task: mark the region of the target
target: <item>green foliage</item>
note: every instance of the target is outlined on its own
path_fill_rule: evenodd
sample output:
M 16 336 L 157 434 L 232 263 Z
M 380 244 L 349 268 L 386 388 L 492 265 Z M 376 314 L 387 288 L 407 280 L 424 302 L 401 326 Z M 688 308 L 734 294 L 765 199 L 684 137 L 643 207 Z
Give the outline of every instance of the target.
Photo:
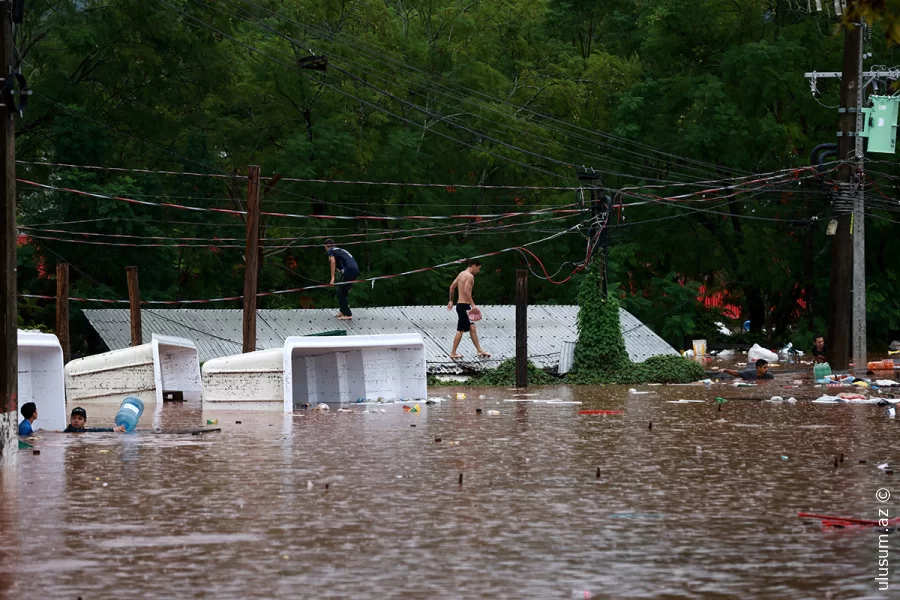
M 610 374 L 618 373 L 630 364 L 620 326 L 619 303 L 612 297 L 604 298 L 598 286 L 600 279 L 596 271 L 589 271 L 580 284 L 578 298 L 580 308 L 577 325 L 579 336 L 575 351 L 572 373 L 586 371 Z
M 835 115 L 811 98 L 803 72 L 840 69 L 843 45 L 830 10 L 807 12 L 805 3 L 750 0 L 508 0 L 493 2 L 362 0 L 260 0 L 250 3 L 172 2 L 176 8 L 139 0 L 35 0 L 16 33 L 22 68 L 36 94 L 17 128 L 17 158 L 29 161 L 243 176 L 249 164 L 260 164 L 263 175 L 302 179 L 531 186 L 523 190 L 350 185 L 283 180 L 263 192 L 263 211 L 306 215 L 375 216 L 478 214 L 557 207 L 574 202 L 573 193 L 541 188 L 575 183 L 573 164 L 604 170 L 602 186 L 658 197 L 683 194 L 685 182 L 804 166 L 812 146 L 834 139 Z M 831 240 L 824 233 L 831 209 L 821 181 L 750 193 L 740 189 L 711 204 L 651 202 L 621 211 L 611 228 L 610 278 L 621 305 L 678 348 L 696 336 L 712 339 L 717 313 L 704 310 L 696 300 L 700 289 L 721 290 L 768 339 L 798 337 L 820 328 L 826 313 Z M 54 295 L 54 264 L 70 262 L 73 297 L 127 298 L 124 265 L 138 265 L 143 299 L 195 299 L 238 295 L 242 292 L 244 220 L 238 215 L 184 211 L 42 190 L 19 184 L 18 225 L 32 237 L 19 248 L 18 286 L 22 293 Z M 357 256 L 364 276 L 392 274 L 520 245 L 574 224 L 578 218 L 548 222 L 537 216 L 473 223 L 419 237 L 423 221 L 322 220 L 264 216 L 259 290 L 281 290 L 320 283 L 329 276 L 320 240 L 334 236 Z M 242 210 L 247 194 L 243 179 L 170 176 L 21 163 L 22 179 L 156 202 Z M 884 341 L 900 334 L 900 280 L 890 259 L 900 251 L 890 204 L 873 207 L 867 229 L 870 335 Z M 443 304 L 454 271 L 445 269 L 353 288 L 354 306 Z M 516 269 L 526 267 L 523 257 L 508 253 L 487 259 L 475 291 L 478 304 L 512 303 Z M 584 257 L 584 239 L 575 233 L 533 247 L 550 271 Z M 260 297 L 260 308 L 336 307 L 333 289 Z M 530 303 L 573 303 L 585 276 L 577 275 L 566 286 L 530 279 Z M 610 376 L 626 367 L 617 337 L 581 348 L 580 358 L 602 364 Z M 53 303 L 21 299 L 23 323 L 54 327 Z M 73 348 L 96 346 L 80 310 L 90 304 L 73 303 Z M 311 49 L 330 58 L 328 73 L 301 72 L 291 67 Z M 871 64 L 898 64 L 900 50 L 875 43 Z M 608 308 L 582 323 L 589 330 L 613 329 L 615 312 Z M 837 84 L 820 82 L 822 104 L 838 105 Z M 864 17 L 896 12 L 876 1 L 861 1 Z M 890 178 L 900 174 L 894 163 L 877 165 Z M 592 134 L 609 131 L 641 145 Z M 883 34 L 893 35 L 894 19 L 885 17 Z M 889 180 L 878 180 L 884 194 L 893 197 Z M 796 314 L 801 296 L 809 309 Z
M 471 377 L 466 385 L 491 386 L 516 386 L 516 362 L 514 358 L 505 361 L 495 368 L 479 372 Z M 529 386 L 560 384 L 560 379 L 536 367 L 530 360 L 527 366 Z
M 579 338 L 575 350 L 575 357 L 572 371 L 565 377 L 566 383 L 593 384 L 626 383 L 686 383 L 700 379 L 704 372 L 701 365 L 678 356 L 655 356 L 636 364 L 631 362 L 626 351 L 620 325 L 619 304 L 613 296 L 605 298 L 598 286 L 599 276 L 595 271 L 589 271 L 581 282 L 579 292 L 579 303 L 580 309 L 578 323 Z
M 651 357 L 642 362 L 633 365 L 630 374 L 632 383 L 688 383 L 702 379 L 705 371 L 699 363 L 685 359 L 680 356 L 666 355 Z

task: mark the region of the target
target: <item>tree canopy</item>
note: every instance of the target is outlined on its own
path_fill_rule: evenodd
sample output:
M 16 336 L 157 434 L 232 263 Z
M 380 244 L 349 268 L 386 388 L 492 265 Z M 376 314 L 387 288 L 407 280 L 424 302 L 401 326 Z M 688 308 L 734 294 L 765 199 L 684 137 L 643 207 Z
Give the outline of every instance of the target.
M 812 147 L 836 141 L 838 83 L 819 83 L 821 96 L 813 97 L 803 72 L 841 69 L 840 16 L 797 0 L 501 0 L 36 0 L 15 36 L 21 68 L 35 94 L 17 131 L 19 177 L 46 187 L 19 183 L 19 293 L 53 296 L 55 262 L 72 264 L 72 297 L 127 299 L 125 265 L 139 266 L 143 300 L 178 300 L 231 297 L 242 293 L 247 165 L 260 164 L 263 178 L 259 291 L 285 290 L 320 284 L 329 278 L 322 241 L 331 236 L 355 255 L 365 277 L 394 274 L 504 250 L 486 259 L 476 292 L 479 304 L 512 303 L 516 269 L 531 268 L 533 303 L 574 303 L 583 274 L 590 214 L 565 212 L 590 206 L 591 185 L 617 205 L 609 214 L 611 282 L 623 305 L 675 345 L 698 333 L 711 336 L 721 311 L 696 300 L 702 293 L 734 306 L 772 338 L 801 341 L 824 325 L 831 242 L 825 230 L 835 211 L 829 194 L 831 167 L 809 170 Z M 896 169 L 888 156 L 876 155 L 870 170 L 868 250 L 870 334 L 881 341 L 899 330 L 900 281 L 888 261 L 900 245 L 894 230 Z M 353 305 L 442 304 L 453 266 L 355 287 Z M 317 289 L 259 298 L 260 308 L 336 307 L 333 290 Z M 53 327 L 53 302 L 22 297 L 19 314 L 23 324 Z M 870 44 L 874 63 L 895 65 L 896 49 L 884 43 L 881 28 Z M 77 354 L 94 344 L 76 309 Z M 215 308 L 238 308 L 240 303 L 220 301 Z M 326 56 L 327 70 L 312 68 Z M 585 170 L 599 179 L 579 181 Z

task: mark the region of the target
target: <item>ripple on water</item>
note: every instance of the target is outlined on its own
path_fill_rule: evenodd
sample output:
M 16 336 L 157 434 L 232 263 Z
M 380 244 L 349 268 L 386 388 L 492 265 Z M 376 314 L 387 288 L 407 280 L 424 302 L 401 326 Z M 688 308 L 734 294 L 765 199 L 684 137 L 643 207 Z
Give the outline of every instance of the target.
M 537 387 L 523 395 L 496 389 L 464 389 L 468 399 L 457 401 L 455 388 L 439 391 L 450 400 L 405 414 L 399 404 L 378 407 L 386 413 L 346 414 L 307 412 L 295 417 L 260 413 L 217 414 L 221 433 L 188 438 L 152 435 L 44 435 L 39 457 L 22 452 L 17 470 L 5 473 L 0 492 L 0 525 L 7 543 L 0 545 L 0 596 L 19 597 L 38 586 L 45 597 L 118 597 L 125 588 L 133 598 L 170 597 L 174 590 L 193 590 L 214 598 L 323 597 L 585 597 L 623 598 L 753 596 L 777 598 L 876 597 L 874 554 L 878 539 L 868 530 L 823 531 L 796 518 L 798 511 L 877 519 L 874 491 L 892 480 L 873 465 L 900 462 L 893 443 L 894 425 L 877 406 L 744 403 L 761 389 L 693 388 L 687 403 L 683 387 L 654 387 L 655 395 L 630 394 L 625 387 L 600 388 Z M 206 421 L 198 406 L 187 405 L 164 415 L 170 427 L 188 427 Z M 625 411 L 614 418 L 577 414 L 584 409 Z M 498 417 L 475 413 L 493 406 L 503 409 Z M 843 452 L 847 460 L 835 469 L 833 458 Z

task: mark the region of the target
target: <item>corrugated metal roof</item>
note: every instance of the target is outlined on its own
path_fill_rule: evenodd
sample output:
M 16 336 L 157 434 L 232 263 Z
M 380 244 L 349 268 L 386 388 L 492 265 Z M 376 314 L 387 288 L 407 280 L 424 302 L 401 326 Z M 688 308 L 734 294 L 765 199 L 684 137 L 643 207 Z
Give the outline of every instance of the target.
M 336 309 L 259 310 L 257 321 L 257 349 L 281 348 L 286 337 L 343 329 L 350 335 L 370 335 L 418 332 L 424 337 L 429 373 L 461 373 L 463 368 L 476 369 L 494 366 L 515 356 L 515 307 L 510 305 L 483 306 L 484 320 L 478 323 L 478 334 L 482 347 L 492 354 L 492 359 L 474 362 L 474 349 L 468 335 L 461 341 L 460 352 L 467 358 L 457 362 L 447 358 L 455 332 L 456 315 L 443 307 L 419 306 L 356 308 L 353 321 L 341 321 L 335 318 Z M 242 349 L 242 310 L 190 309 L 143 309 L 142 314 L 142 334 L 145 342 L 149 342 L 153 333 L 187 338 L 195 342 L 201 361 L 240 353 Z M 528 306 L 528 346 L 530 359 L 540 368 L 557 369 L 564 342 L 577 340 L 576 322 L 578 306 Z M 674 349 L 627 311 L 620 310 L 620 321 L 627 351 L 633 361 L 640 362 L 653 355 L 676 354 Z M 130 343 L 129 311 L 125 309 L 86 309 L 83 313 L 111 350 L 127 347 Z

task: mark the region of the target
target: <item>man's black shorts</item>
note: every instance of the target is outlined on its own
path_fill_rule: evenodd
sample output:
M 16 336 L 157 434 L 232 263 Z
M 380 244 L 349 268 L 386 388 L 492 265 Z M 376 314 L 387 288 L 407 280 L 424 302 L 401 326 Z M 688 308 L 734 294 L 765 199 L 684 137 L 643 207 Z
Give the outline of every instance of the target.
M 471 328 L 471 322 L 468 315 L 468 311 L 472 308 L 470 304 L 456 304 L 456 311 L 458 315 L 458 320 L 457 331 L 464 332 L 469 332 Z

